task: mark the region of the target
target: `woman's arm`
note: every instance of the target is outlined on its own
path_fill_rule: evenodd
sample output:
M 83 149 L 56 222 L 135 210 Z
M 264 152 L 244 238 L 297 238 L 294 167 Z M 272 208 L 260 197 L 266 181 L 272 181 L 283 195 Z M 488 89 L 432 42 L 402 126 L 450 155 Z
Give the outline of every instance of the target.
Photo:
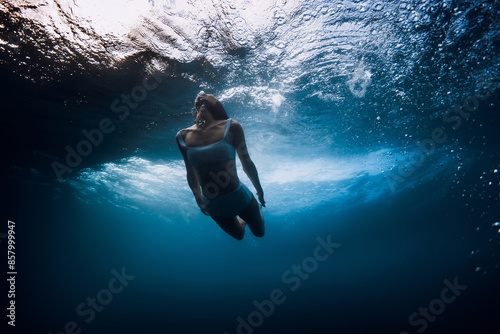
M 242 165 L 243 169 L 256 189 L 259 201 L 264 207 L 265 205 L 263 190 L 261 185 L 256 167 L 249 155 L 244 135 L 244 132 L 240 124 L 236 121 L 232 120 L 230 131 L 231 131 L 234 147 L 235 147 Z
M 187 182 L 195 197 L 197 204 L 203 213 L 208 216 L 209 215 L 204 206 L 203 201 L 201 194 L 201 188 L 195 171 L 193 166 L 192 166 L 187 158 L 186 150 L 181 146 L 176 135 L 176 141 L 179 149 L 183 157 L 185 163 L 187 174 Z

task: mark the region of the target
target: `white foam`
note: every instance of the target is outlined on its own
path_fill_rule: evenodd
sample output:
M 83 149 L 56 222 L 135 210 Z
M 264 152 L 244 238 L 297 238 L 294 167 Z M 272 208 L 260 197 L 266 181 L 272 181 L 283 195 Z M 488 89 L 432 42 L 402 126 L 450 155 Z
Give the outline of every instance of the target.
M 254 161 L 259 171 L 260 179 L 264 189 L 270 210 L 274 214 L 286 214 L 287 212 L 313 208 L 318 205 L 331 201 L 347 201 L 354 197 L 360 197 L 363 201 L 375 199 L 391 192 L 383 174 L 393 165 L 394 155 L 389 155 L 387 149 L 366 154 L 340 158 L 328 157 L 311 159 L 292 157 L 288 155 L 267 155 L 260 153 L 254 156 Z M 179 160 L 167 161 L 152 161 L 136 156 L 116 162 L 105 163 L 97 168 L 84 170 L 71 184 L 77 188 L 82 199 L 88 202 L 97 201 L 101 202 L 108 201 L 120 206 L 133 207 L 161 212 L 177 211 L 183 213 L 191 211 L 199 211 L 186 181 L 186 173 L 183 161 Z M 242 181 L 254 192 L 250 181 L 243 172 L 238 164 L 238 173 Z M 406 185 L 413 184 L 410 179 Z

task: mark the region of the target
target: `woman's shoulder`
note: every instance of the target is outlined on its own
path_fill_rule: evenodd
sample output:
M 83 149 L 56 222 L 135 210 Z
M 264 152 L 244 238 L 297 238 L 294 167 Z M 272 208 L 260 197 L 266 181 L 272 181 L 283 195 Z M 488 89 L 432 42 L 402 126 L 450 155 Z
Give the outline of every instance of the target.
M 232 142 L 233 146 L 239 145 L 243 140 L 244 142 L 244 133 L 243 129 L 241 125 L 237 120 L 231 119 L 229 134 L 229 137 Z
M 243 130 L 241 124 L 237 121 L 231 118 L 230 125 L 232 131 L 241 131 Z
M 184 142 L 185 139 L 188 132 L 192 131 L 192 125 L 191 127 L 179 130 L 175 136 L 177 141 Z
M 178 131 L 178 134 L 181 134 L 183 136 L 189 132 L 193 131 L 194 127 L 194 126 L 194 125 L 187 128 L 182 129 Z
M 229 118 L 231 127 L 235 126 L 237 127 L 241 127 L 241 124 L 239 122 L 232 118 Z

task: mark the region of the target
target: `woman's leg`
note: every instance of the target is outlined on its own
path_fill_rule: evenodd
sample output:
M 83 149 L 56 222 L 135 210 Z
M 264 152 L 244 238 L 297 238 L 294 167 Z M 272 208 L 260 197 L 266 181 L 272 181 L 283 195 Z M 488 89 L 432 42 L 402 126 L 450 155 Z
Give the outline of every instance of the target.
M 259 203 L 257 201 L 253 195 L 251 201 L 245 209 L 241 211 L 239 215 L 246 223 L 249 227 L 253 234 L 258 237 L 263 237 L 265 231 L 264 224 L 264 220 Z
M 235 217 L 212 217 L 213 220 L 227 233 L 233 237 L 238 240 L 242 240 L 245 232 L 245 229 L 244 224 L 240 223 L 240 221 Z

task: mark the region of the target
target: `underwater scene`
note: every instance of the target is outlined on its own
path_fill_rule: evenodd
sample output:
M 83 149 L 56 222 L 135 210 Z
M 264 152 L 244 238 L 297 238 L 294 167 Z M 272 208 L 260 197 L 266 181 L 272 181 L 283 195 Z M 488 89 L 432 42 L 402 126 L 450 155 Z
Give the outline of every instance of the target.
M 4 141 L 3 205 L 0 241 L 3 263 L 2 305 L 4 312 L 0 333 L 91 334 L 117 333 L 228 334 L 487 334 L 500 332 L 500 5 L 499 1 L 353 0 L 30 0 L 0 1 L 0 92 Z M 194 101 L 200 93 L 214 94 L 231 119 L 241 124 L 250 156 L 257 169 L 266 205 L 261 210 L 265 224 L 265 235 L 255 235 L 247 228 L 242 241 L 232 237 L 200 209 L 187 181 L 188 169 L 176 140 L 177 131 L 193 126 L 198 112 Z M 240 159 L 236 158 L 237 175 L 256 198 L 258 192 Z

